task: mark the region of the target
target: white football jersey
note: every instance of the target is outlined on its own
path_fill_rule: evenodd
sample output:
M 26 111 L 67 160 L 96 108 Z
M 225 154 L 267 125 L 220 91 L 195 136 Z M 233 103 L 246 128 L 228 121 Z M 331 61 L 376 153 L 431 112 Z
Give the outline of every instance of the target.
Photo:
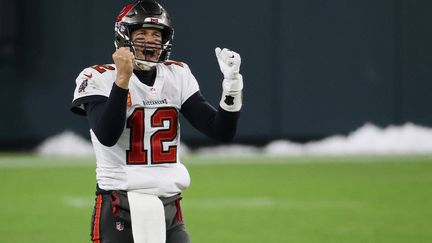
M 157 66 L 157 75 L 152 88 L 144 84 L 133 74 L 130 80 L 125 128 L 116 144 L 111 147 L 104 146 L 98 140 L 94 133 L 90 130 L 91 138 L 97 160 L 96 175 L 99 187 L 105 190 L 121 190 L 136 191 L 152 195 L 168 197 L 179 193 L 190 185 L 189 173 L 179 158 L 180 135 L 179 114 L 181 106 L 190 96 L 199 90 L 198 83 L 187 65 L 183 63 L 168 62 Z M 73 103 L 78 109 L 84 109 L 82 104 L 89 96 L 103 96 L 108 97 L 116 78 L 116 69 L 114 64 L 94 66 L 84 69 L 79 75 L 76 81 Z

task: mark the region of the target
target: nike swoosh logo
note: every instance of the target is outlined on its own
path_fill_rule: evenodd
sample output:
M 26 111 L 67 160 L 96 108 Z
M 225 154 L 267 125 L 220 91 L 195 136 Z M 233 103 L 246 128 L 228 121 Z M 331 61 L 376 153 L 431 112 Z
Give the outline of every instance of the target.
M 91 74 L 87 75 L 89 74 L 84 74 L 84 76 L 85 76 L 89 79 L 93 78 L 92 77 L 92 72 Z

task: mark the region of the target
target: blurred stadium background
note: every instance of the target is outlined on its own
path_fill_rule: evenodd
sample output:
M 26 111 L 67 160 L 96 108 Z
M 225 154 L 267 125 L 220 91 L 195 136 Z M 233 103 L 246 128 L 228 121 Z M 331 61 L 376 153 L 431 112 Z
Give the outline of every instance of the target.
M 197 132 L 186 122 L 182 122 L 182 142 L 199 153 L 184 153 L 183 160 L 191 172 L 193 186 L 185 192 L 183 201 L 187 223 L 194 242 L 318 242 L 322 243 L 371 242 L 432 242 L 432 141 L 431 137 L 432 115 L 428 105 L 432 103 L 432 14 L 432 2 L 427 0 L 335 1 L 306 0 L 236 1 L 181 1 L 159 0 L 170 12 L 174 22 L 175 34 L 172 58 L 188 63 L 199 82 L 203 93 L 215 106 L 219 100 L 221 76 L 212 50 L 220 45 L 238 51 L 242 56 L 242 72 L 245 78 L 244 105 L 235 142 L 239 147 L 217 147 L 209 153 L 206 149 L 216 144 Z M 0 0 L 0 101 L 3 105 L 0 122 L 0 182 L 3 198 L 0 203 L 0 224 L 1 242 L 88 242 L 89 222 L 93 202 L 94 174 L 94 159 L 91 155 L 82 157 L 37 155 L 30 153 L 44 141 L 60 134 L 72 136 L 67 147 L 75 149 L 89 136 L 87 120 L 69 112 L 76 77 L 83 68 L 92 65 L 112 62 L 114 18 L 127 1 L 78 0 L 72 1 Z M 353 153 L 352 147 L 359 141 L 373 149 L 385 148 L 384 153 Z M 333 152 L 328 155 L 314 142 L 328 137 Z M 303 151 L 319 151 L 311 155 Z M 226 151 L 237 151 L 230 155 Z
M 188 2 L 161 0 L 172 15 L 176 32 L 172 58 L 188 63 L 199 82 L 204 95 L 215 105 L 219 101 L 221 76 L 213 51 L 215 46 L 225 46 L 238 51 L 243 57 L 242 72 L 245 77 L 245 104 L 238 130 L 237 142 L 263 144 L 273 139 L 284 138 L 300 141 L 322 138 L 334 134 L 345 134 L 369 122 L 382 126 L 403 124 L 409 122 L 432 127 L 432 114 L 427 107 L 432 103 L 432 67 L 431 1 L 404 1 L 400 0 L 326 1 L 311 0 L 283 1 L 225 1 L 207 2 L 192 0 Z M 45 0 L 33 1 L 0 0 L 0 62 L 2 117 L 0 123 L 0 148 L 17 150 L 32 148 L 46 138 L 68 129 L 88 137 L 87 121 L 69 112 L 76 76 L 85 67 L 96 64 L 112 62 L 114 18 L 126 1 L 78 0 L 59 3 Z M 188 145 L 212 143 L 187 124 L 182 123 L 182 138 Z

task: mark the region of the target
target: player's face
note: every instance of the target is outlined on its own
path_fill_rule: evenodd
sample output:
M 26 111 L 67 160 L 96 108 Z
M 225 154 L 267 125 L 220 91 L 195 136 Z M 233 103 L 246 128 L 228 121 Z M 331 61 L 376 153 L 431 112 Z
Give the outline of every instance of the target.
M 162 34 L 160 30 L 155 28 L 142 28 L 132 32 L 132 40 L 134 44 L 136 52 L 135 54 L 137 59 L 149 61 L 157 62 L 161 49 L 162 38 Z

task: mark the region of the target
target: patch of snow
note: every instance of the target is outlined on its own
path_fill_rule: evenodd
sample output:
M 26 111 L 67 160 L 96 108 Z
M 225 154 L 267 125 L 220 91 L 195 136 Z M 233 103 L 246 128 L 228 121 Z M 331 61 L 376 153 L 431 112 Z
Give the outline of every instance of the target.
M 374 155 L 409 154 L 425 154 L 432 153 L 432 129 L 408 123 L 402 126 L 389 126 L 385 128 L 381 128 L 369 123 L 346 136 L 337 135 L 329 137 L 319 141 L 309 142 L 301 145 L 293 143 L 289 141 L 277 141 L 270 143 L 264 148 L 264 152 L 269 154 L 298 155 L 355 155 L 359 154 Z
M 291 155 L 295 156 L 304 155 L 382 155 L 423 154 L 432 154 L 432 128 L 420 126 L 410 123 L 400 126 L 389 126 L 385 128 L 381 128 L 375 125 L 368 123 L 356 130 L 346 136 L 336 135 L 318 141 L 314 141 L 302 144 L 293 142 L 288 140 L 277 140 L 270 143 L 262 148 L 237 144 L 233 145 L 228 145 L 207 147 L 203 147 L 196 150 L 196 154 L 205 155 L 234 156 L 248 156 L 257 154 L 280 155 Z M 88 156 L 90 156 L 94 154 L 91 142 L 70 131 L 66 131 L 44 141 L 36 150 L 37 154 L 46 155 Z M 186 144 L 182 143 L 179 147 L 181 156 L 189 154 L 191 151 Z
M 94 153 L 93 148 L 91 142 L 84 138 L 70 131 L 64 131 L 64 132 L 49 138 L 42 142 L 36 149 L 36 153 L 40 155 L 54 155 L 77 156 L 92 156 Z

